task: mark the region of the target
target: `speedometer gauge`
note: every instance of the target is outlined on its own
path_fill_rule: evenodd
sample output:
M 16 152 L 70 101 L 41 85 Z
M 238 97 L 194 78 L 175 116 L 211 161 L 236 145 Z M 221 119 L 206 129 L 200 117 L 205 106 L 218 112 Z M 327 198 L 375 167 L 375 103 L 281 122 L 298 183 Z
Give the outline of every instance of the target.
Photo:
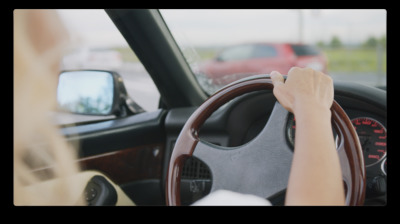
M 387 137 L 386 132 L 386 128 L 380 123 L 376 120 L 368 117 L 360 117 L 352 120 L 353 125 L 358 135 L 364 156 L 365 164 L 366 166 L 370 166 L 375 164 L 381 161 L 385 158 L 386 154 L 386 139 Z
M 366 166 L 371 166 L 382 161 L 386 156 L 386 129 L 381 123 L 376 120 L 372 118 L 366 117 L 359 117 L 351 120 L 354 127 L 358 135 L 362 149 Z M 286 134 L 288 141 L 292 148 L 294 148 L 294 144 L 296 124 L 294 115 L 290 112 L 287 123 L 287 134 Z M 333 130 L 334 135 L 336 139 L 335 131 Z

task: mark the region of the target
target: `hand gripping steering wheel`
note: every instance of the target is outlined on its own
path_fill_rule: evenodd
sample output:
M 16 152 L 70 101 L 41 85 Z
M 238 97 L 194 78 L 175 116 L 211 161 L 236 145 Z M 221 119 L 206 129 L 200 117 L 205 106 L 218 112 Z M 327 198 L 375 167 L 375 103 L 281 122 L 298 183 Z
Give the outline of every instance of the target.
M 166 200 L 168 205 L 181 205 L 180 196 L 180 188 L 181 174 L 184 162 L 189 157 L 194 156 L 206 163 L 211 170 L 213 178 L 211 192 L 220 189 L 225 189 L 248 194 L 253 194 L 265 198 L 285 189 L 287 186 L 293 153 L 286 142 L 285 133 L 286 122 L 289 112 L 276 102 L 269 119 L 262 131 L 251 141 L 241 146 L 230 148 L 210 144 L 199 139 L 198 133 L 200 128 L 209 116 L 221 106 L 234 98 L 249 92 L 274 88 L 269 76 L 253 76 L 233 83 L 220 90 L 206 100 L 189 118 L 180 133 L 171 156 L 168 168 L 166 188 Z M 366 184 L 364 160 L 358 137 L 349 118 L 335 100 L 331 108 L 332 116 L 332 125 L 338 136 L 337 149 L 339 155 L 346 195 L 346 205 L 360 205 L 364 204 Z

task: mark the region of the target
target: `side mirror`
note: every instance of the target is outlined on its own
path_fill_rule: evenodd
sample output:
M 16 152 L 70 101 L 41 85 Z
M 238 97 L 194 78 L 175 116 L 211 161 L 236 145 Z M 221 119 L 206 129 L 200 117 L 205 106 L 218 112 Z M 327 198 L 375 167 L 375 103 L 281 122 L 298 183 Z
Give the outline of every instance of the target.
M 127 93 L 121 76 L 116 72 L 97 70 L 72 70 L 70 71 L 62 71 L 59 76 L 57 95 L 58 108 L 64 111 L 77 114 L 94 115 L 115 115 L 118 117 L 144 112 L 145 111 L 130 98 Z

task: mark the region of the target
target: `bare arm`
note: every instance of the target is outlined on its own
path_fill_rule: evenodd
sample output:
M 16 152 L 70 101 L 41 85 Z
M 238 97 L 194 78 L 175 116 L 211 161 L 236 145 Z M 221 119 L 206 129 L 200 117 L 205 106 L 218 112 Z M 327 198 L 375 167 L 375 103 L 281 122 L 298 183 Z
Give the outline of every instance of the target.
M 333 102 L 333 83 L 330 77 L 320 72 L 311 69 L 293 68 L 289 71 L 287 81 L 283 83 L 283 76 L 276 72 L 272 72 L 271 76 L 274 86 L 274 94 L 283 107 L 294 114 L 296 119 L 295 150 L 287 189 L 285 205 L 344 205 L 344 191 L 339 159 L 336 150 L 333 137 L 331 125 L 331 115 L 330 108 Z

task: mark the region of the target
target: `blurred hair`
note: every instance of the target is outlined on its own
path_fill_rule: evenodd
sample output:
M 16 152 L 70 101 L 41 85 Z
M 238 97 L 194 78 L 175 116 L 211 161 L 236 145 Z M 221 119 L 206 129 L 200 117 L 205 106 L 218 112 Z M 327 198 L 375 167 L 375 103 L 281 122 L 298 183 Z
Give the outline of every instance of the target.
M 14 143 L 14 168 L 13 172 L 14 192 L 14 205 L 76 205 L 84 202 L 71 196 L 82 194 L 83 189 L 75 189 L 73 183 L 67 182 L 65 178 L 80 171 L 75 161 L 77 157 L 77 150 L 68 144 L 61 134 L 59 130 L 51 120 L 50 112 L 55 110 L 56 104 L 56 93 L 58 77 L 58 67 L 63 51 L 68 42 L 67 33 L 55 10 L 14 10 Z M 56 178 L 61 179 L 49 189 L 44 187 L 32 187 L 50 178 Z M 50 172 L 32 172 L 47 167 L 52 168 Z

